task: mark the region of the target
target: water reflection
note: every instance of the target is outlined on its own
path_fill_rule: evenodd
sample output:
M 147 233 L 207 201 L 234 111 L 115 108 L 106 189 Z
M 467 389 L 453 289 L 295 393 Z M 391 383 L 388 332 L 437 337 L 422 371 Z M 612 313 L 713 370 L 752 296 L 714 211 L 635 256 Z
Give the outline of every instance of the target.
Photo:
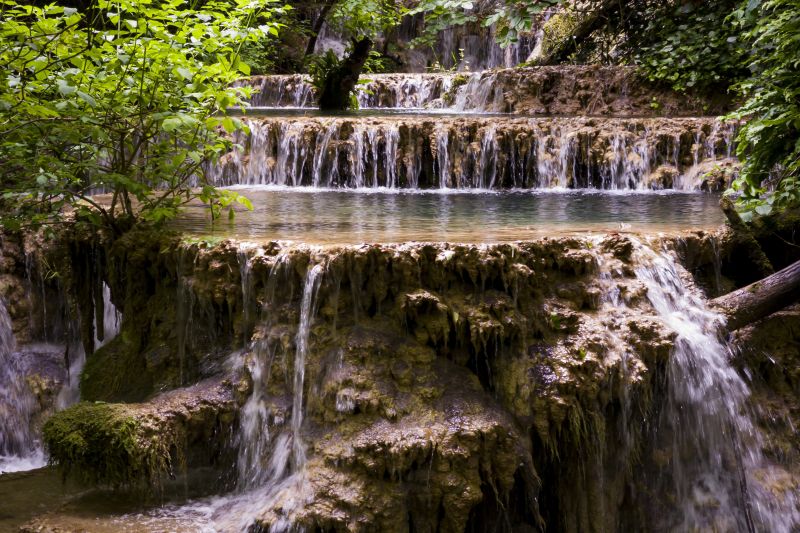
M 647 233 L 716 228 L 723 223 L 724 218 L 718 206 L 719 196 L 705 193 L 618 193 L 594 191 L 446 192 L 333 191 L 327 190 L 247 189 L 238 189 L 253 202 L 255 209 L 251 212 L 239 208 L 234 222 L 222 221 L 210 222 L 207 211 L 199 205 L 190 206 L 180 220 L 173 222 L 176 228 L 195 235 L 268 240 L 287 240 L 318 244 L 353 244 L 365 242 L 445 241 L 458 242 L 502 242 L 585 232 L 627 231 Z

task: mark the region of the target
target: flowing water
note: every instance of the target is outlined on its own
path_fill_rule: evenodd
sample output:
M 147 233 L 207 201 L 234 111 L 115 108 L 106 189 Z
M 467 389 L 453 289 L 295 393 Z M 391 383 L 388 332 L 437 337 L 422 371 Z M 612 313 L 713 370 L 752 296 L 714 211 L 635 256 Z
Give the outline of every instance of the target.
M 489 71 L 469 73 L 381 74 L 364 75 L 357 89 L 356 96 L 361 110 L 385 109 L 390 110 L 437 110 L 443 112 L 502 113 L 507 111 L 503 96 L 503 87 L 497 76 Z M 278 76 L 255 76 L 239 83 L 253 87 L 256 91 L 249 102 L 253 109 L 292 108 L 296 109 L 313 108 L 317 105 L 315 91 L 308 76 L 295 74 Z
M 636 240 L 632 262 L 636 277 L 643 285 L 654 316 L 677 335 L 668 367 L 667 394 L 656 422 L 656 440 L 666 438 L 671 458 L 662 473 L 651 481 L 663 495 L 672 494 L 673 505 L 652 525 L 660 530 L 791 531 L 800 524 L 798 502 L 792 495 L 778 498 L 767 489 L 770 465 L 760 450 L 764 439 L 752 419 L 748 385 L 732 366 L 730 354 L 722 336 L 725 321 L 711 309 L 673 253 Z M 306 398 L 305 365 L 318 306 L 318 294 L 326 272 L 325 263 L 310 264 L 306 269 L 299 300 L 292 299 L 292 263 L 290 255 L 280 255 L 272 260 L 260 319 L 253 319 L 255 329 L 261 331 L 248 352 L 231 354 L 231 366 L 247 371 L 253 386 L 240 414 L 240 427 L 236 442 L 238 449 L 238 484 L 234 492 L 221 496 L 96 518 L 96 531 L 246 531 L 267 510 L 280 509 L 280 516 L 271 516 L 271 531 L 288 531 L 293 529 L 293 513 L 306 505 L 305 469 L 307 462 L 304 416 Z M 295 300 L 297 323 L 291 350 L 270 332 L 276 312 Z M 264 260 L 260 246 L 244 243 L 239 252 L 244 298 L 255 305 L 250 278 L 253 262 Z M 269 373 L 284 366 L 292 392 L 287 404 L 275 404 L 268 393 Z M 610 272 L 602 266 L 599 274 L 607 288 L 601 312 L 611 314 L 628 304 L 616 288 Z M 631 454 L 630 441 L 623 439 L 624 447 L 617 452 Z M 6 335 L 3 346 L 14 346 Z M 612 339 L 616 334 L 612 327 L 607 333 Z M 627 420 L 630 407 L 623 408 Z M 323 248 L 317 254 L 325 258 Z
M 234 140 L 242 146 L 205 171 L 211 183 L 235 190 L 252 200 L 254 211 L 237 208 L 234 222 L 210 222 L 205 206 L 191 203 L 172 228 L 202 239 L 232 238 L 249 241 L 237 247 L 243 307 L 240 343 L 227 359 L 227 370 L 250 384 L 238 413 L 232 486 L 227 494 L 198 498 L 186 492 L 177 501 L 146 504 L 131 498 L 113 509 L 88 506 L 109 495 L 101 491 L 88 498 L 58 493 L 52 499 L 69 503 L 60 520 L 91 531 L 245 532 L 264 519 L 273 532 L 297 530 L 296 518 L 312 501 L 308 473 L 314 471 L 314 419 L 305 412 L 320 391 L 306 379 L 307 361 L 315 359 L 315 320 L 336 320 L 342 298 L 357 324 L 363 295 L 360 270 L 352 268 L 349 294 L 340 295 L 332 263 L 339 252 L 324 245 L 357 245 L 361 243 L 458 242 L 481 245 L 578 234 L 599 264 L 601 316 L 626 318 L 634 309 L 607 266 L 617 260 L 594 248 L 601 240 L 590 235 L 614 233 L 636 234 L 630 275 L 645 287 L 649 313 L 675 334 L 674 349 L 667 364 L 665 392 L 651 424 L 653 445 L 667 450 L 668 459 L 647 482 L 661 500 L 663 513 L 649 517 L 653 529 L 667 531 L 796 531 L 800 524 L 797 498 L 789 491 L 779 497 L 770 491 L 772 465 L 761 451 L 765 441 L 751 412 L 749 385 L 731 364 L 722 318 L 711 309 L 675 256 L 637 235 L 716 229 L 724 222 L 708 172 L 731 161 L 737 127 L 710 117 L 663 118 L 508 115 L 508 71 L 375 75 L 358 90 L 361 112 L 327 116 L 311 110 L 316 98 L 307 76 L 258 76 L 241 82 L 258 88 L 244 119 L 249 129 Z M 40 466 L 45 459 L 30 423 L 35 404 L 26 387 L 7 310 L 0 300 L 0 401 L 4 422 L 0 440 L 0 471 Z M 503 53 L 453 32 L 442 36 L 438 55 L 464 48 L 464 58 L 444 61 L 449 65 L 512 65 L 540 49 L 541 32 Z M 194 269 L 179 251 L 176 287 L 178 357 L 183 384 L 196 296 L 186 274 Z M 627 352 L 605 355 L 622 360 L 621 456 L 635 458 L 631 424 L 635 417 Z M 71 347 L 68 377 L 56 404 L 61 409 L 79 399 L 78 378 L 85 359 L 81 349 Z M 94 346 L 100 348 L 119 332 L 120 316 L 103 286 L 104 314 Z M 314 247 L 308 264 L 294 262 L 291 245 L 271 257 L 258 242 L 287 241 Z M 22 478 L 0 477 L 0 486 L 33 490 L 53 473 L 46 470 Z M 610 346 L 626 346 L 612 319 L 601 334 Z M 335 394 L 336 413 L 351 413 L 357 404 L 349 395 Z M 333 307 L 320 306 L 320 291 L 335 286 Z M 255 270 L 269 266 L 264 292 L 257 292 Z M 288 393 L 276 398 L 271 386 L 278 371 Z M 26 508 L 11 514 L 16 526 L 34 513 Z M 296 326 L 281 329 L 288 315 Z M 336 36 L 325 34 L 321 42 L 331 44 Z M 517 272 L 535 274 L 521 263 Z M 367 314 L 381 313 L 366 302 Z M 451 249 L 436 261 L 450 261 Z M 465 265 L 464 276 L 477 275 Z
M 686 531 L 756 531 L 789 532 L 800 525 L 800 510 L 796 495 L 777 497 L 768 490 L 770 465 L 761 452 L 763 438 L 754 423 L 749 387 L 733 366 L 730 351 L 723 338 L 724 317 L 710 309 L 702 295 L 690 282 L 691 277 L 670 253 L 657 251 L 640 245 L 637 250 L 636 276 L 647 286 L 647 295 L 656 313 L 677 335 L 674 352 L 670 358 L 666 404 L 657 431 L 671 439 L 670 471 L 666 477 L 672 485 L 678 505 L 671 529 Z
M 704 176 L 718 162 L 729 161 L 734 149 L 735 125 L 723 125 L 713 118 L 646 119 L 642 118 L 602 119 L 579 117 L 522 118 L 472 117 L 457 115 L 403 114 L 393 113 L 344 115 L 288 114 L 285 110 L 244 119 L 249 131 L 237 135 L 236 142 L 243 147 L 224 157 L 222 161 L 208 170 L 209 179 L 217 185 L 253 185 L 306 186 L 352 189 L 380 187 L 403 189 L 559 189 L 650 190 L 673 189 L 691 191 L 707 187 Z
M 38 437 L 31 426 L 31 420 L 36 407 L 36 400 L 26 380 L 27 376 L 21 353 L 17 351 L 16 341 L 12 328 L 12 322 L 5 305 L 0 298 L 0 417 L 2 424 L 0 431 L 0 472 L 13 472 L 41 467 L 44 463 L 44 457 Z
M 59 411 L 79 401 L 79 377 L 85 362 L 85 354 L 81 343 L 53 344 L 33 343 L 18 347 L 12 329 L 11 319 L 5 306 L 0 299 L 0 413 L 4 421 L 0 433 L 0 472 L 20 472 L 39 468 L 45 465 L 47 458 L 42 446 L 37 419 L 45 409 L 51 408 L 38 399 L 35 392 L 37 380 L 55 380 L 56 393 L 52 407 Z M 120 314 L 111 301 L 109 286 L 103 284 L 104 309 L 103 324 L 95 324 L 95 331 L 104 330 L 103 340 L 95 338 L 95 345 L 98 349 L 113 338 L 119 331 Z M 47 327 L 47 321 L 43 316 L 42 320 L 43 328 Z
M 283 513 L 274 519 L 270 531 L 278 533 L 293 530 L 292 514 L 306 505 L 308 496 L 305 486 L 306 445 L 303 438 L 305 403 L 304 399 L 306 363 L 311 332 L 318 304 L 317 295 L 325 273 L 323 264 L 310 265 L 302 285 L 302 295 L 299 305 L 299 320 L 294 340 L 294 353 L 291 373 L 292 395 L 289 407 L 269 404 L 269 374 L 276 363 L 276 356 L 282 347 L 279 341 L 266 337 L 254 342 L 249 355 L 236 353 L 231 356 L 232 366 L 246 368 L 252 382 L 252 390 L 240 412 L 240 426 L 236 441 L 239 451 L 237 463 L 238 485 L 234 493 L 178 505 L 169 505 L 140 513 L 125 514 L 112 519 L 122 530 L 131 525 L 142 531 L 161 531 L 164 527 L 176 531 L 227 532 L 247 532 L 264 510 L 279 507 Z M 267 333 L 278 305 L 287 295 L 276 289 L 288 284 L 291 265 L 287 256 L 280 256 L 270 270 L 268 292 L 270 296 L 263 309 L 260 327 Z M 245 271 L 252 259 L 244 249 L 240 257 Z M 289 415 L 288 428 L 284 418 Z

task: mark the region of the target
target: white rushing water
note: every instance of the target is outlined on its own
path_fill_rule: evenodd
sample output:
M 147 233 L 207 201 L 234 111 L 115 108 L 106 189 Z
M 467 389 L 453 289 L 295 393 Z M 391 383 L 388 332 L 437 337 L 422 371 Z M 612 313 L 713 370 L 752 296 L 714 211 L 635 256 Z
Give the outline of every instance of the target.
M 16 350 L 16 341 L 12 328 L 12 322 L 4 302 L 0 298 L 0 421 L 0 473 L 27 470 L 45 465 L 45 459 L 38 436 L 34 434 L 31 424 L 31 418 L 36 409 L 36 399 L 26 380 L 25 369 L 21 360 L 22 354 Z
M 59 391 L 56 401 L 56 409 L 61 410 L 80 401 L 80 376 L 86 361 L 86 356 L 84 348 L 81 342 L 73 342 L 66 348 L 68 355 L 66 361 L 69 366 L 66 375 L 66 380 Z M 94 326 L 95 334 L 94 347 L 96 351 L 118 335 L 121 321 L 121 314 L 111 300 L 111 291 L 107 283 L 103 282 L 102 294 L 103 300 L 103 311 L 102 324 L 98 323 L 96 316 Z M 102 341 L 98 333 L 103 330 Z
M 433 121 L 421 118 L 388 116 L 377 118 L 313 117 L 246 119 L 250 133 L 237 135 L 236 142 L 246 148 L 232 152 L 207 173 L 212 182 L 220 186 L 245 185 L 305 186 L 354 189 L 385 188 L 410 189 L 551 189 L 558 188 L 617 190 L 698 190 L 704 186 L 703 176 L 717 161 L 729 158 L 736 130 L 733 125 L 722 125 L 714 119 L 605 119 L 601 122 L 587 118 L 476 120 L 450 118 Z
M 770 466 L 762 452 L 763 437 L 754 422 L 749 402 L 750 388 L 732 365 L 728 346 L 721 338 L 723 323 L 722 316 L 709 308 L 704 298 L 689 280 L 690 276 L 669 252 L 658 253 L 641 244 L 636 251 L 636 275 L 646 286 L 648 299 L 663 322 L 677 334 L 668 372 L 668 395 L 658 430 L 671 439 L 670 480 L 679 510 L 677 522 L 670 526 L 678 531 L 755 531 L 788 532 L 800 527 L 800 511 L 795 494 L 777 495 L 769 492 Z
M 362 82 L 356 89 L 356 98 L 361 110 L 389 109 L 412 111 L 428 111 L 468 113 L 506 113 L 503 85 L 494 71 L 480 71 L 471 73 L 384 74 L 362 75 Z M 309 78 L 303 74 L 258 76 L 236 82 L 240 86 L 253 87 L 254 93 L 248 102 L 252 108 L 278 109 L 310 109 L 316 107 L 315 91 Z
M 249 353 L 232 354 L 233 366 L 245 365 L 252 381 L 252 390 L 240 413 L 240 427 L 235 441 L 238 447 L 237 470 L 238 485 L 232 493 L 179 505 L 166 506 L 141 515 L 127 515 L 124 520 L 144 525 L 153 523 L 157 529 L 169 523 L 181 530 L 221 533 L 250 531 L 255 521 L 263 516 L 267 510 L 278 511 L 280 515 L 272 516 L 269 532 L 278 533 L 293 530 L 293 514 L 306 505 L 309 497 L 306 484 L 306 446 L 302 437 L 305 408 L 304 394 L 306 366 L 311 330 L 319 302 L 317 297 L 325 272 L 323 264 L 309 266 L 303 283 L 298 326 L 294 339 L 294 356 L 291 371 L 291 409 L 289 413 L 274 407 L 268 388 L 272 369 L 277 357 L 285 356 L 281 343 L 265 337 L 254 341 Z M 270 270 L 266 301 L 262 310 L 262 331 L 268 331 L 279 302 L 291 297 L 291 263 L 288 256 L 279 256 Z M 252 260 L 260 255 L 254 254 L 247 244 L 238 250 L 246 301 L 252 288 L 248 283 Z M 288 428 L 284 417 L 289 414 Z
M 80 342 L 70 343 L 69 347 L 57 344 L 34 344 L 17 347 L 11 325 L 11 320 L 4 303 L 0 299 L 0 418 L 3 422 L 0 428 L 0 472 L 26 471 L 44 466 L 47 460 L 35 420 L 41 410 L 51 408 L 38 401 L 28 381 L 40 368 L 44 371 L 57 360 L 63 360 L 69 367 L 63 369 L 63 379 L 52 406 L 59 411 L 79 401 L 80 396 L 79 385 L 81 372 L 85 363 L 85 353 Z M 111 301 L 109 288 L 105 283 L 103 289 L 104 307 L 103 324 L 96 324 L 96 331 L 102 328 L 104 332 L 104 340 L 94 339 L 97 349 L 116 336 L 119 330 L 120 315 Z M 48 337 L 47 322 L 43 316 L 44 336 Z

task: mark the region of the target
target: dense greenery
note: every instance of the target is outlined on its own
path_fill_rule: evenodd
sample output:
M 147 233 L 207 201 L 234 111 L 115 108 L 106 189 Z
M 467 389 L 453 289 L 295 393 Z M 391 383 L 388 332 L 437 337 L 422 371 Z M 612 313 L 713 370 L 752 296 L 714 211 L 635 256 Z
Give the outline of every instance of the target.
M 5 74 L 0 80 L 0 164 L 3 169 L 4 226 L 14 228 L 26 223 L 57 223 L 77 211 L 79 218 L 119 229 L 119 220 L 137 217 L 156 222 L 174 216 L 179 207 L 196 197 L 207 203 L 215 216 L 233 202 L 247 201 L 230 191 L 218 191 L 205 181 L 206 165 L 231 148 L 227 134 L 243 126 L 238 120 L 224 115 L 226 109 L 241 103 L 248 90 L 232 87 L 231 82 L 250 71 L 237 52 L 244 43 L 276 34 L 279 25 L 274 17 L 282 10 L 274 5 L 245 0 L 211 1 L 196 7 L 182 0 L 98 0 L 88 11 L 51 5 L 39 7 L 3 0 L 0 22 L 0 66 Z M 108 197 L 100 201 L 94 194 L 107 191 Z
M 649 21 L 643 31 L 629 41 L 629 55 L 653 81 L 665 82 L 678 90 L 696 90 L 721 93 L 729 92 L 743 102 L 740 108 L 726 117 L 743 123 L 737 139 L 737 155 L 744 165 L 732 188 L 739 193 L 737 206 L 745 219 L 800 205 L 800 57 L 800 0 L 725 0 L 714 3 L 670 2 L 647 11 Z
M 497 30 L 495 35 L 499 43 L 505 46 L 517 42 L 521 34 L 532 31 L 534 24 L 538 22 L 545 10 L 561 4 L 565 0 L 530 0 L 522 2 L 504 2 L 490 3 L 480 6 L 473 0 L 421 0 L 410 13 L 415 14 L 425 14 L 425 33 L 416 41 L 418 46 L 432 43 L 440 32 L 450 27 L 476 23 L 486 27 L 495 25 Z
M 766 0 L 760 6 L 758 0 L 752 0 L 736 14 L 740 20 L 751 15 L 748 10 L 760 9 L 755 25 L 744 34 L 754 51 L 748 57 L 748 66 L 753 74 L 735 87 L 748 100 L 732 117 L 747 120 L 739 136 L 738 154 L 744 164 L 740 178 L 734 184 L 734 188 L 741 192 L 740 205 L 746 217 L 757 213 L 763 215 L 778 209 L 800 207 L 800 80 L 800 0 Z
M 648 10 L 642 10 L 640 18 L 629 22 L 630 36 L 626 43 L 626 54 L 633 62 L 641 67 L 651 80 L 668 83 L 676 90 L 717 90 L 726 91 L 732 80 L 740 79 L 747 73 L 745 59 L 748 49 L 748 42 L 741 34 L 741 29 L 728 21 L 738 4 L 738 0 L 722 0 L 714 3 L 703 2 L 698 4 L 666 2 Z

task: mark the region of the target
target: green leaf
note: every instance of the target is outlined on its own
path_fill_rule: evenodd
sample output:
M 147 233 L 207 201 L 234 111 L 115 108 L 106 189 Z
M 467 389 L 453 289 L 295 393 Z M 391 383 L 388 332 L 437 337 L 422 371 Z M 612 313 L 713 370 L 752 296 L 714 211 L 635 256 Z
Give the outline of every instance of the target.
M 76 87 L 70 85 L 67 81 L 63 79 L 59 79 L 57 82 L 57 87 L 59 91 L 62 95 L 67 96 L 72 94 L 76 92 Z
M 178 117 L 172 117 L 165 119 L 162 123 L 162 128 L 164 131 L 171 132 L 177 130 L 182 124 L 182 120 Z
M 193 72 L 187 68 L 185 67 L 178 67 L 176 70 L 180 76 L 184 79 L 190 82 L 193 78 Z
M 90 106 L 92 107 L 96 107 L 97 103 L 95 99 L 91 96 L 81 91 L 77 91 L 76 94 Z

